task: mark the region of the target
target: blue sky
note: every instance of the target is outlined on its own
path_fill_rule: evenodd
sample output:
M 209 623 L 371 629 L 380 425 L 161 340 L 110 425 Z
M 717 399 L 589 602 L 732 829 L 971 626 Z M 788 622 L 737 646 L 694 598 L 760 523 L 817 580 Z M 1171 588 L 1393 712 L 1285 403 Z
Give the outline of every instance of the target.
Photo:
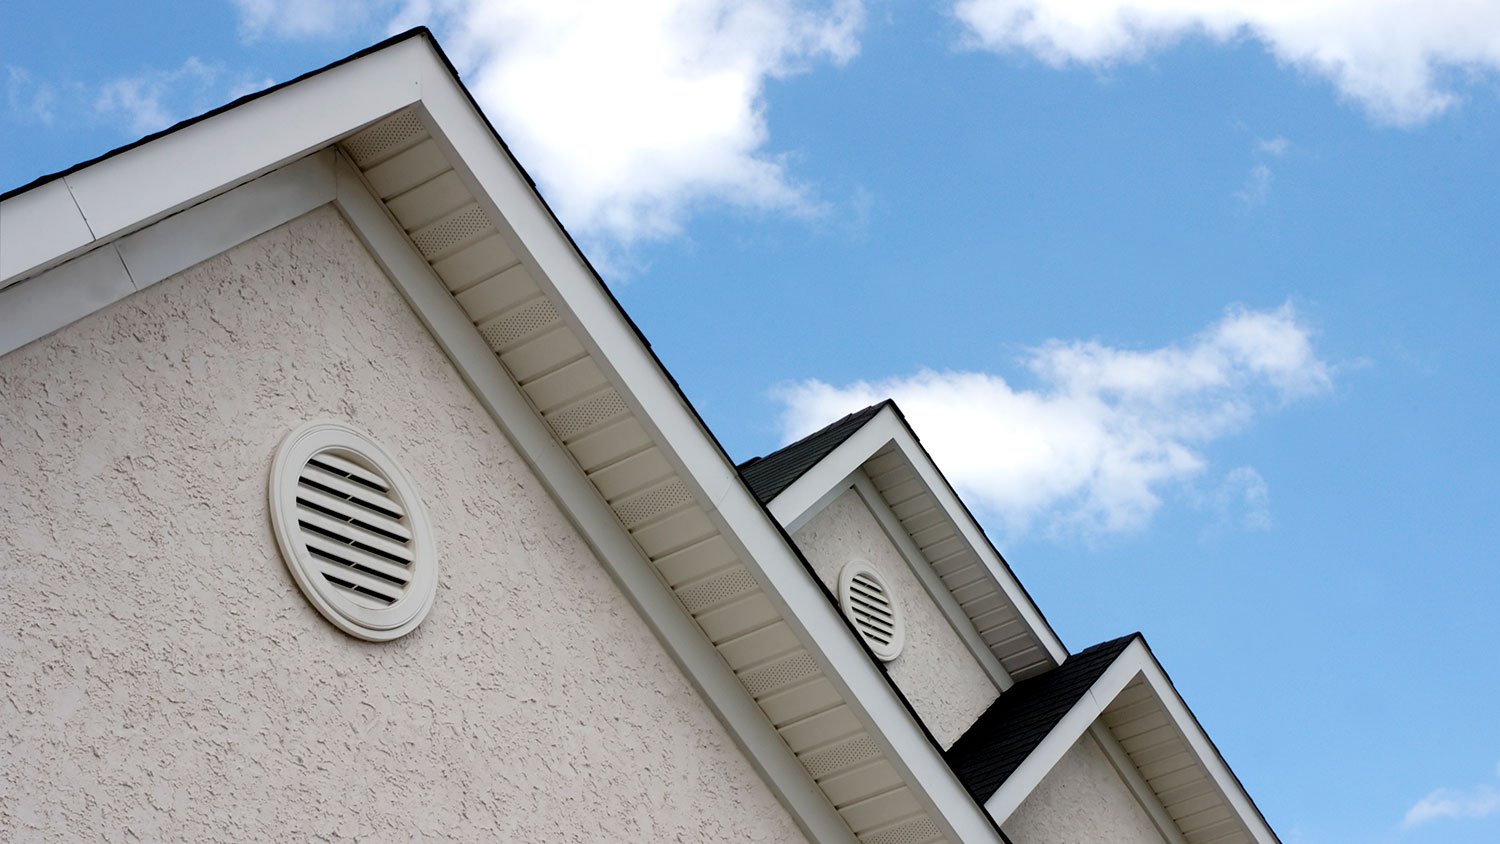
M 1140 628 L 1283 839 L 1292 842 L 1493 842 L 1500 839 L 1500 565 L 1494 430 L 1500 371 L 1500 6 L 1457 2 L 1283 3 L 1234 0 L 967 0 L 958 4 L 653 2 L 626 16 L 609 3 L 562 10 L 549 3 L 452 0 L 364 5 L 246 0 L 216 4 L 9 4 L 0 14 L 0 189 L 8 189 L 263 86 L 327 63 L 412 23 L 431 23 L 479 99 L 733 456 L 747 459 L 871 400 L 893 393 L 1071 648 Z

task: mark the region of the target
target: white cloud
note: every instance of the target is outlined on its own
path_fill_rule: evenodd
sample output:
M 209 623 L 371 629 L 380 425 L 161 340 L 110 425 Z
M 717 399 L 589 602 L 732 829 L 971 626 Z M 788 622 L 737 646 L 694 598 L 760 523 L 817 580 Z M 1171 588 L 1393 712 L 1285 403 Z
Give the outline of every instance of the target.
M 765 84 L 824 62 L 840 64 L 855 56 L 864 12 L 859 0 L 739 2 L 728 0 L 653 0 L 631 4 L 602 0 L 561 4 L 552 0 L 409 0 L 391 27 L 430 19 L 482 107 L 534 175 L 565 223 L 586 236 L 621 244 L 676 235 L 689 213 L 700 205 L 715 204 L 804 215 L 817 212 L 818 204 L 789 173 L 784 159 L 768 150 Z
M 195 95 L 200 98 L 211 91 L 211 87 L 220 74 L 219 69 L 205 64 L 195 57 L 190 57 L 177 70 L 149 70 L 134 76 L 114 79 L 104 84 L 94 102 L 94 111 L 103 116 L 123 118 L 133 132 L 144 135 L 167 127 L 180 117 L 181 111 L 169 104 L 169 100 Z
M 395 0 L 233 0 L 240 14 L 240 31 L 248 39 L 254 40 L 267 35 L 288 38 L 312 38 L 332 36 L 355 30 L 391 12 L 396 6 Z
M 1490 784 L 1482 784 L 1467 790 L 1445 788 L 1437 789 L 1422 798 L 1407 811 L 1401 827 L 1408 829 L 1439 819 L 1483 819 L 1500 813 L 1500 787 Z
M 1273 175 L 1269 166 L 1263 163 L 1257 163 L 1250 170 L 1243 185 L 1233 194 L 1246 208 L 1255 208 L 1264 204 L 1269 195 L 1273 179 Z
M 1258 139 L 1256 143 L 1256 150 L 1261 153 L 1275 157 L 1279 157 L 1283 155 L 1290 149 L 1291 143 L 1286 137 L 1278 136 L 1267 139 Z
M 24 68 L 6 65 L 6 102 L 9 116 L 24 123 L 52 124 L 55 118 L 56 92 L 50 84 L 34 80 L 29 71 Z
M 1143 351 L 1114 348 L 1090 341 L 1052 341 L 1028 352 L 1023 362 L 1037 385 L 1021 389 L 992 373 L 923 370 L 913 375 L 835 386 L 814 379 L 782 386 L 773 393 L 784 405 L 781 423 L 788 442 L 860 407 L 891 397 L 897 401 L 938 464 L 969 500 L 996 517 L 1013 536 L 1039 526 L 1052 533 L 1091 535 L 1133 531 L 1144 527 L 1161 504 L 1161 491 L 1199 475 L 1208 464 L 1201 448 L 1244 427 L 1260 412 L 1331 388 L 1333 368 L 1315 352 L 1310 329 L 1290 304 L 1269 311 L 1235 309 L 1186 343 Z M 1253 468 L 1243 466 L 1228 476 L 1247 511 L 1247 528 L 1268 525 L 1265 485 Z
M 1470 0 L 1090 0 L 957 0 L 953 10 L 978 46 L 999 51 L 1024 50 L 1054 65 L 1077 63 L 1096 66 L 1135 60 L 1190 36 L 1205 36 L 1220 42 L 1252 37 L 1280 60 L 1331 80 L 1342 94 L 1361 103 L 1375 118 L 1398 124 L 1417 124 L 1445 111 L 1459 100 L 1449 83 L 1464 72 L 1496 73 L 1500 66 L 1500 4 Z
M 1216 488 L 1202 498 L 1201 505 L 1216 515 L 1217 523 L 1214 527 L 1235 527 L 1247 531 L 1267 531 L 1274 525 L 1269 504 L 1269 486 L 1257 470 L 1250 466 L 1239 466 L 1226 473 Z

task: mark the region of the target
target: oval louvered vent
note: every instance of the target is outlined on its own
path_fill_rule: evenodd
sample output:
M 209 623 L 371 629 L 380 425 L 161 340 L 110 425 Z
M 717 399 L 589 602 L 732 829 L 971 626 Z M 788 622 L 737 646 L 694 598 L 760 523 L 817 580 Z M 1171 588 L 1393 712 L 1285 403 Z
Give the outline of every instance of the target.
M 377 443 L 360 433 L 336 422 L 313 422 L 294 430 L 283 442 L 273 462 L 269 486 L 272 523 L 283 557 L 297 584 L 317 610 L 340 630 L 363 639 L 385 642 L 408 633 L 424 620 L 432 605 L 437 580 L 436 561 L 429 525 L 412 483 Z
M 901 613 L 884 580 L 869 563 L 861 560 L 855 560 L 846 564 L 841 572 L 839 584 L 839 602 L 842 609 L 862 638 L 878 658 L 888 662 L 899 656 L 904 645 L 904 626 Z

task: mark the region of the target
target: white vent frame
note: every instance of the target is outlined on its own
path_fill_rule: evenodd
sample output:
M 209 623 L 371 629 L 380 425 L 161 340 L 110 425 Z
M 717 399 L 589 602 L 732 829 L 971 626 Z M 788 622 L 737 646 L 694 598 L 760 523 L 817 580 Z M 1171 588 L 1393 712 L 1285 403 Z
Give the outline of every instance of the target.
M 890 663 L 901 655 L 905 642 L 904 618 L 898 603 L 884 576 L 868 561 L 856 559 L 845 564 L 840 573 L 838 585 L 839 606 L 861 638 L 878 659 Z M 883 609 L 878 605 L 882 599 L 885 605 Z
M 412 481 L 380 444 L 367 435 L 337 421 L 319 420 L 300 425 L 284 438 L 273 459 L 268 484 L 269 506 L 273 530 L 284 561 L 301 591 L 319 613 L 342 632 L 367 641 L 382 642 L 396 639 L 414 630 L 430 613 L 436 594 L 438 566 L 430 522 Z M 341 501 L 327 501 L 331 497 L 302 482 L 312 460 L 321 457 L 347 461 L 351 472 L 365 471 L 365 484 L 383 482 L 385 499 L 394 499 L 398 518 L 386 520 L 404 528 L 410 538 L 371 543 L 399 553 L 404 548 L 410 562 L 369 560 L 385 568 L 377 577 L 356 569 L 344 580 L 354 588 L 345 588 L 328 579 L 325 571 L 344 572 L 329 557 L 318 558 L 309 548 L 309 536 L 316 543 L 343 533 L 345 542 L 379 535 L 341 528 L 328 510 L 321 514 L 307 505 L 317 496 L 334 511 L 343 509 Z M 365 597 L 358 582 L 367 583 L 386 593 L 382 598 Z M 405 583 L 386 579 L 399 576 L 403 567 L 411 575 Z M 356 549 L 349 557 L 373 557 Z M 318 526 L 326 533 L 319 537 Z

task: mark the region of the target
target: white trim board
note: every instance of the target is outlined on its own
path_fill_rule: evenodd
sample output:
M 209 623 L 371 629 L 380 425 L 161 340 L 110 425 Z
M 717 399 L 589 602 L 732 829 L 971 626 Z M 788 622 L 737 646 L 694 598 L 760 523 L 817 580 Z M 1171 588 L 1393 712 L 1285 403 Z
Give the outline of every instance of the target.
M 326 150 L 305 157 L 126 236 L 106 242 L 69 261 L 0 290 L 0 356 L 275 227 L 335 199 L 334 151 Z

